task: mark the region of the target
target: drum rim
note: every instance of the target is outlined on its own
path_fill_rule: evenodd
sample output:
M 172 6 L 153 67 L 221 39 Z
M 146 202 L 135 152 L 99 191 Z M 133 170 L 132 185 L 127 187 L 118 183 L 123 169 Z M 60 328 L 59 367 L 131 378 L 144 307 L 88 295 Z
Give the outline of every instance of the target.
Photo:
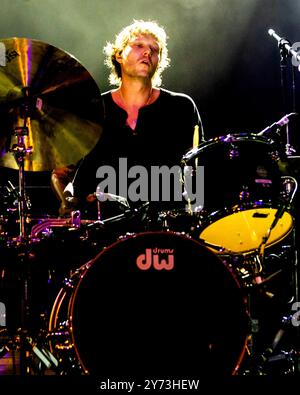
M 181 163 L 186 164 L 186 165 L 204 150 L 218 144 L 223 144 L 223 145 L 237 142 L 246 141 L 258 142 L 259 143 L 271 146 L 276 144 L 274 140 L 266 136 L 260 136 L 254 133 L 231 133 L 215 137 L 201 143 L 196 147 L 193 148 L 185 153 L 182 158 Z M 276 147 L 274 147 L 274 150 L 270 150 L 270 152 L 278 161 L 280 158 L 278 152 L 276 151 Z

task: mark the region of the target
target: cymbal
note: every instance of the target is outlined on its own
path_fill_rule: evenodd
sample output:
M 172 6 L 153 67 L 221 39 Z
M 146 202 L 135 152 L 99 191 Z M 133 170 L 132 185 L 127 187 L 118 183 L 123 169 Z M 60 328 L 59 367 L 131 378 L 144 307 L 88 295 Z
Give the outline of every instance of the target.
M 91 151 L 101 136 L 102 131 L 103 109 L 100 91 L 96 83 L 89 73 L 79 62 L 75 57 L 60 49 L 41 41 L 24 38 L 0 39 L 0 162 L 0 166 L 15 169 L 19 169 L 15 156 L 10 150 L 18 141 L 15 131 L 21 127 L 28 131 L 28 135 L 24 137 L 24 144 L 26 148 L 32 147 L 32 153 L 24 155 L 24 171 L 48 171 L 54 168 L 74 164 Z

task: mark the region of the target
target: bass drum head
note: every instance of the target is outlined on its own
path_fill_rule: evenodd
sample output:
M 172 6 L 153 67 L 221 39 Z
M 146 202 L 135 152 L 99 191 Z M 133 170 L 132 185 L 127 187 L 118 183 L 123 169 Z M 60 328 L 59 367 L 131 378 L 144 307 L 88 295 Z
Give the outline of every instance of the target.
M 146 378 L 156 375 L 175 377 L 192 374 L 196 375 L 207 374 L 230 375 L 236 372 L 244 353 L 248 329 L 248 317 L 241 289 L 234 276 L 219 258 L 211 251 L 196 241 L 185 236 L 170 232 L 147 232 L 130 236 L 115 243 L 97 255 L 80 279 L 71 299 L 69 315 L 72 339 L 77 355 L 84 369 L 88 373 L 99 376 L 119 377 L 141 375 Z

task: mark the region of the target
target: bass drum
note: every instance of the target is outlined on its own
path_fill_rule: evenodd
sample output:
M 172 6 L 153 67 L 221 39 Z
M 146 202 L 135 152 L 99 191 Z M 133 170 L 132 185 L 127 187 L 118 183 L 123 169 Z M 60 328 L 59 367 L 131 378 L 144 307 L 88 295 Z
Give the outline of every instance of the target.
M 53 306 L 49 326 L 50 343 L 52 352 L 63 362 L 61 367 L 67 375 L 76 360 L 82 372 L 98 376 L 131 377 L 176 377 L 194 374 L 232 375 L 237 372 L 245 351 L 248 334 L 249 319 L 245 300 L 240 286 L 233 274 L 223 262 L 211 251 L 196 241 L 181 234 L 170 232 L 145 232 L 124 237 L 102 251 L 92 260 L 83 266 L 68 280 L 59 293 Z M 74 356 L 69 354 L 75 350 Z M 68 361 L 73 362 L 68 367 Z

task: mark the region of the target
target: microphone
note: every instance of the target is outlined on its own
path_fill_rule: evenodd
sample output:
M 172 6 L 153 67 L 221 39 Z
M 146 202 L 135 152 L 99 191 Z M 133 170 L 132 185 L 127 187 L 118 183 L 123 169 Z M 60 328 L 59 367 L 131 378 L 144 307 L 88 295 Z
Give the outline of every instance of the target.
M 289 114 L 287 114 L 280 119 L 279 121 L 275 122 L 269 126 L 268 126 L 257 134 L 259 136 L 266 134 L 268 134 L 274 132 L 274 131 L 277 132 L 278 130 L 289 122 L 289 117 L 293 115 L 297 115 L 297 113 L 293 112 Z

